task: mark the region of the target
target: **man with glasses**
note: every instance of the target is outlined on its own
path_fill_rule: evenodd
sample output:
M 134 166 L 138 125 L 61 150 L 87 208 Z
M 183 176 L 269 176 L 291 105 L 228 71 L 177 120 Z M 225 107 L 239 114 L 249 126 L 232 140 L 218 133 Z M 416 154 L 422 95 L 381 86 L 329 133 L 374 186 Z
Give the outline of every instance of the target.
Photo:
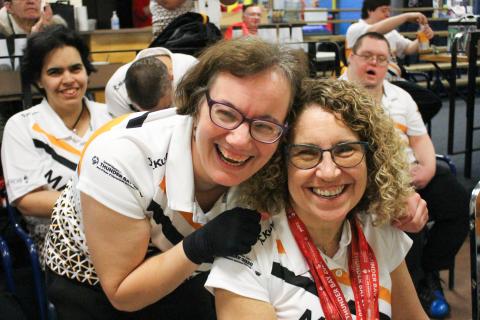
M 361 19 L 349 27 L 346 34 L 346 56 L 348 57 L 358 38 L 367 32 L 377 32 L 384 35 L 389 43 L 392 54 L 392 58 L 389 63 L 388 70 L 386 78 L 409 93 L 418 104 L 424 122 L 429 122 L 434 115 L 440 110 L 442 103 L 439 97 L 429 90 L 421 87 L 415 83 L 402 78 L 402 70 L 396 58 L 403 58 L 407 55 L 417 54 L 419 47 L 419 41 L 407 39 L 396 30 L 399 26 L 407 22 L 416 23 L 423 28 L 425 34 L 429 40 L 434 36 L 433 30 L 429 27 L 427 17 L 419 12 L 408 12 L 401 14 L 391 16 L 391 0 L 364 0 L 361 12 Z
M 254 3 L 249 5 L 243 5 L 242 10 L 243 11 L 242 18 L 242 22 L 236 23 L 229 26 L 225 32 L 224 37 L 226 39 L 232 39 L 233 35 L 233 28 L 237 27 L 241 28 L 243 36 L 250 35 L 256 35 L 258 32 L 258 26 L 260 25 L 262 13 L 262 8 L 258 4 Z
M 417 290 L 422 305 L 430 317 L 443 318 L 449 314 L 450 308 L 444 296 L 438 274 L 439 270 L 446 269 L 453 265 L 455 256 L 462 244 L 468 231 L 468 193 L 447 168 L 436 165 L 434 146 L 428 134 L 415 102 L 407 92 L 385 80 L 388 64 L 391 58 L 389 44 L 386 38 L 378 33 L 370 32 L 360 36 L 352 49 L 349 59 L 349 67 L 342 79 L 352 81 L 365 88 L 390 116 L 394 122 L 398 132 L 405 142 L 407 156 L 410 163 L 411 184 L 427 203 L 430 215 L 430 220 L 435 222 L 433 226 L 428 232 L 416 234 L 408 234 L 414 239 L 414 244 L 406 260 Z

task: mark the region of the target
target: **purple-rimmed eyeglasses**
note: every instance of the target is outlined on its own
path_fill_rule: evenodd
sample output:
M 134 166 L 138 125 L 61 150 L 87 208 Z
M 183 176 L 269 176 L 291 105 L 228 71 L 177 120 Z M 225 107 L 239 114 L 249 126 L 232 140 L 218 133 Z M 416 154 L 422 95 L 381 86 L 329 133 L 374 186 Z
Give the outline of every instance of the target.
M 251 119 L 246 117 L 238 110 L 230 104 L 223 102 L 212 100 L 207 90 L 206 97 L 211 121 L 216 125 L 224 129 L 233 130 L 239 127 L 244 122 L 249 122 L 249 131 L 252 138 L 260 142 L 270 144 L 277 141 L 287 129 L 287 125 L 282 125 L 271 121 L 259 119 Z

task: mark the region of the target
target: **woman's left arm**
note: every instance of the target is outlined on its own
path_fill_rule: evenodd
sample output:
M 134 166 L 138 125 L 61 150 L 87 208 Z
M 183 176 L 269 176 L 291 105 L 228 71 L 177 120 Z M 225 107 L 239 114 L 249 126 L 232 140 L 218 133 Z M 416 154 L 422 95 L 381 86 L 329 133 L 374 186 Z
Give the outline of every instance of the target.
M 46 217 L 50 217 L 55 203 L 57 199 L 60 195 L 60 191 L 50 190 L 46 190 L 39 188 L 34 190 L 15 200 L 14 204 L 21 213 L 26 216 Z
M 269 320 L 273 320 L 277 319 L 275 311 L 272 305 L 266 302 L 242 296 L 226 290 L 217 288 L 215 291 L 215 302 L 217 317 L 220 320 L 243 320 L 256 319 Z
M 392 294 L 391 292 L 392 300 L 392 319 L 396 320 L 401 319 L 416 319 L 420 320 L 422 319 L 429 320 L 421 305 L 406 265 L 405 261 L 402 262 L 390 275 L 392 280 Z

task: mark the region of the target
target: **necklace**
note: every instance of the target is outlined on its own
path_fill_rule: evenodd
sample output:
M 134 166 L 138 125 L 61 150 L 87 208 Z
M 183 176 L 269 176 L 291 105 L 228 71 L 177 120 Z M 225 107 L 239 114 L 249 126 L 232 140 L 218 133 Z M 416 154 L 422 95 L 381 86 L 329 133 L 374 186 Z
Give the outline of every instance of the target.
M 78 117 L 73 125 L 71 130 L 73 133 L 77 133 L 77 131 L 76 127 L 78 124 L 83 114 L 85 107 L 85 105 L 82 101 L 82 108 L 80 113 Z

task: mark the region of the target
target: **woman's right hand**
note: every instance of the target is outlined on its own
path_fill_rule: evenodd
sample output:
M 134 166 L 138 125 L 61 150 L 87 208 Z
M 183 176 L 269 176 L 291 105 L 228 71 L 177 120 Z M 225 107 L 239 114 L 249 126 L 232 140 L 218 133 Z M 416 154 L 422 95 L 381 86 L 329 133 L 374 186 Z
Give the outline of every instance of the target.
M 215 256 L 227 256 L 248 253 L 256 242 L 260 231 L 260 221 L 261 215 L 256 211 L 238 207 L 224 212 L 202 227 L 186 237 L 183 241 L 183 248 L 188 259 L 197 264 L 205 262 L 212 262 Z

